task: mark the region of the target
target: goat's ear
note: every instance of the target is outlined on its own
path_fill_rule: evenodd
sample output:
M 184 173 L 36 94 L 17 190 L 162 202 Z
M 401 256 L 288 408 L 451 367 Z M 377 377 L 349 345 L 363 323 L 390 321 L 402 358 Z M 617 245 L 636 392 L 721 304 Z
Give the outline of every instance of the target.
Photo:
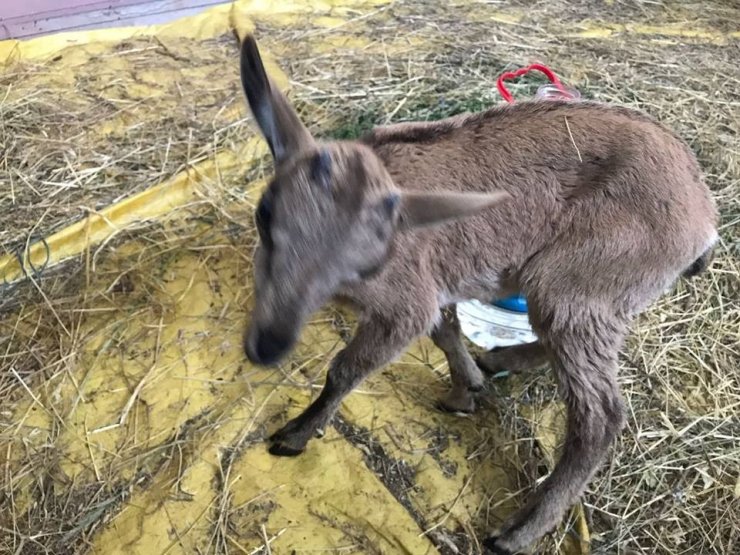
M 400 216 L 399 221 L 402 228 L 411 228 L 432 225 L 476 214 L 511 197 L 508 193 L 501 191 L 496 191 L 489 193 L 404 193 L 401 198 L 400 207 Z
M 293 152 L 303 146 L 312 144 L 313 140 L 309 132 L 302 123 L 284 95 L 276 88 L 267 75 L 254 37 L 248 34 L 241 43 L 240 64 L 241 83 L 251 110 L 266 140 L 276 162 L 284 160 Z

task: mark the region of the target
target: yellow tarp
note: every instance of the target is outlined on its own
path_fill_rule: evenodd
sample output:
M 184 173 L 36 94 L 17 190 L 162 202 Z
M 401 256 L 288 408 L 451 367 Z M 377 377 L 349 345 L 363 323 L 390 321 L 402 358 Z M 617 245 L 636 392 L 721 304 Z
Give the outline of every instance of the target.
M 159 185 L 101 210 L 47 238 L 51 264 L 82 253 L 84 295 L 77 306 L 62 306 L 43 299 L 13 315 L 11 344 L 20 344 L 40 326 L 49 326 L 58 334 L 32 348 L 42 354 L 57 349 L 62 353 L 43 382 L 22 388 L 23 397 L 2 411 L 14 434 L 1 438 L 0 461 L 13 493 L 1 517 L 3 529 L 19 531 L 12 550 L 39 543 L 30 527 L 42 507 L 77 507 L 75 525 L 65 530 L 61 541 L 95 553 L 389 553 L 430 554 L 466 546 L 476 552 L 475 536 L 493 528 L 521 502 L 517 439 L 504 434 L 491 407 L 468 419 L 439 413 L 433 405 L 447 387 L 443 355 L 423 340 L 398 363 L 368 381 L 345 402 L 337 425 L 295 460 L 269 456 L 262 438 L 304 408 L 319 391 L 328 362 L 351 328 L 346 315 L 328 307 L 315 317 L 292 360 L 278 371 L 252 367 L 243 359 L 241 340 L 250 293 L 251 208 L 261 183 L 249 183 L 244 199 L 229 205 L 230 214 L 208 210 L 208 193 L 225 180 L 236 181 L 266 150 L 254 135 L 231 149 L 224 149 Z M 140 36 L 207 39 L 238 29 L 242 34 L 258 22 L 276 27 L 313 14 L 325 27 L 337 27 L 377 8 L 383 2 L 305 2 L 242 1 L 212 9 L 199 16 L 157 27 L 92 31 L 0 43 L 0 58 L 7 64 L 65 53 L 62 61 L 71 76 L 90 58 L 110 51 L 122 41 Z M 159 93 L 170 76 L 152 67 L 125 67 L 140 78 L 125 85 L 143 101 Z M 0 259 L 0 274 L 8 283 L 23 276 L 17 259 Z M 112 118 L 101 124 L 100 133 L 114 133 L 135 125 L 136 121 Z M 123 233 L 130 224 L 144 219 L 159 219 L 159 226 L 136 234 Z M 97 68 L 110 80 L 123 61 L 113 57 Z M 31 262 L 38 266 L 47 255 L 45 244 L 31 247 Z M 236 75 L 233 70 L 225 76 L 192 73 L 206 85 Z M 565 541 L 562 548 L 572 553 L 588 551 L 587 543 Z M 114 239 L 117 246 L 102 254 L 98 246 Z M 575 529 L 588 540 L 583 516 Z M 247 113 L 243 105 L 240 113 L 220 116 L 237 119 Z M 551 442 L 556 432 L 539 430 Z M 59 80 L 49 85 L 63 88 L 71 85 Z M 232 219 L 243 226 L 233 233 Z

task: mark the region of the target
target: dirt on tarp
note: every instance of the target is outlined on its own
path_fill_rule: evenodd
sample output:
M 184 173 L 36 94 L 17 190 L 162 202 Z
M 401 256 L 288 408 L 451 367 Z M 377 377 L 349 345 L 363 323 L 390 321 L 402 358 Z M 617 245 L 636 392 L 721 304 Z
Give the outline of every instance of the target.
M 539 553 L 733 553 L 739 548 L 740 403 L 740 180 L 739 111 L 740 8 L 729 3 L 521 2 L 239 1 L 163 27 L 92 31 L 0 43 L 0 383 L 0 553 L 480 553 L 480 541 L 516 509 L 555 462 L 563 425 L 562 410 L 549 372 L 491 380 L 475 415 L 460 418 L 434 409 L 448 382 L 444 356 L 424 339 L 348 397 L 335 423 L 298 458 L 270 457 L 263 439 L 303 409 L 319 392 L 328 363 L 353 332 L 353 315 L 331 306 L 315 314 L 291 360 L 276 370 L 252 367 L 240 348 L 251 294 L 251 255 L 257 240 L 251 214 L 270 167 L 267 150 L 250 119 L 239 86 L 234 31 L 256 30 L 270 72 L 291 96 L 311 130 L 321 137 L 352 138 L 376 124 L 414 119 L 435 119 L 500 103 L 494 82 L 502 71 L 540 61 L 588 98 L 640 107 L 675 128 L 698 154 L 721 211 L 721 241 L 708 274 L 680 285 L 637 321 L 619 365 L 629 420 L 626 430 L 579 506 L 536 548 Z M 529 76 L 509 86 L 516 99 L 530 97 L 543 80 Z

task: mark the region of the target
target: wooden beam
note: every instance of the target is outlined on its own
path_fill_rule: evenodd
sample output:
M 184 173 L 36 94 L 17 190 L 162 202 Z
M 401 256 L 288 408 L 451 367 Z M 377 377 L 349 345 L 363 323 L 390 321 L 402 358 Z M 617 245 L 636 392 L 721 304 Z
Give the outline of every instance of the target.
M 109 27 L 164 23 L 178 18 L 196 14 L 208 7 L 224 3 L 224 0 L 12 0 L 3 2 L 0 8 L 0 40 L 12 38 L 25 38 L 57 32 Z

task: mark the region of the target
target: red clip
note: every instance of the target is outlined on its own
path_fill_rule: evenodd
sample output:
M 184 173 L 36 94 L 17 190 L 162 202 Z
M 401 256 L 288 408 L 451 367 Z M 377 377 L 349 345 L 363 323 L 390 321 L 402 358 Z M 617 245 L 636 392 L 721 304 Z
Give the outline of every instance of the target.
M 501 95 L 507 102 L 514 103 L 513 97 L 505 85 L 504 81 L 513 79 L 521 76 L 533 70 L 543 73 L 558 90 L 564 95 L 569 98 L 573 97 L 572 93 L 563 85 L 555 74 L 547 67 L 541 64 L 533 64 L 527 67 L 511 72 L 507 72 L 501 75 L 497 81 L 497 87 Z

